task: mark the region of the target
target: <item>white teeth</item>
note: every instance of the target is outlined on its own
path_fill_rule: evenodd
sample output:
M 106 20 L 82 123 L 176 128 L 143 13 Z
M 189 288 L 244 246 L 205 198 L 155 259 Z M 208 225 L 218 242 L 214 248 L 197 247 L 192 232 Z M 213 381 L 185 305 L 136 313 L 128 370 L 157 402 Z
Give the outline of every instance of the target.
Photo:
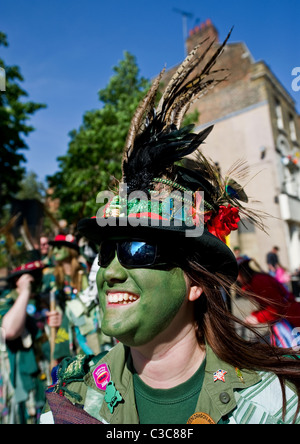
M 112 304 L 127 304 L 135 301 L 139 298 L 135 295 L 131 294 L 121 292 L 123 293 L 108 293 L 108 302 Z

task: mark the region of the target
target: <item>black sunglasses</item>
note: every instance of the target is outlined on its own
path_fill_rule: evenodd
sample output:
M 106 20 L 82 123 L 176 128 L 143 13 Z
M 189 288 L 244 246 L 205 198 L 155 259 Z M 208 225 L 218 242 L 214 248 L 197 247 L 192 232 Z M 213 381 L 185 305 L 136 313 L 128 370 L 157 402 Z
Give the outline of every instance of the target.
M 160 249 L 156 243 L 150 243 L 145 241 L 135 240 L 124 240 L 116 241 L 108 240 L 101 243 L 98 258 L 98 264 L 102 267 L 107 267 L 109 264 L 115 257 L 116 251 L 119 263 L 126 268 L 140 268 L 163 265 L 167 265 L 171 264 L 171 259 L 167 260 L 163 258 L 160 252 Z

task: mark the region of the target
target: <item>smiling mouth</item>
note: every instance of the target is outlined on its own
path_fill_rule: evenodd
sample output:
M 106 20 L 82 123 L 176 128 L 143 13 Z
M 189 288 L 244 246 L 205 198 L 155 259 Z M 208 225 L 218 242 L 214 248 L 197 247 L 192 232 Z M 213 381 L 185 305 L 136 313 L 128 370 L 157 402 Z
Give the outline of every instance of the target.
M 107 295 L 108 304 L 111 305 L 128 305 L 133 303 L 137 301 L 140 297 L 135 294 L 134 294 L 126 292 L 108 292 Z

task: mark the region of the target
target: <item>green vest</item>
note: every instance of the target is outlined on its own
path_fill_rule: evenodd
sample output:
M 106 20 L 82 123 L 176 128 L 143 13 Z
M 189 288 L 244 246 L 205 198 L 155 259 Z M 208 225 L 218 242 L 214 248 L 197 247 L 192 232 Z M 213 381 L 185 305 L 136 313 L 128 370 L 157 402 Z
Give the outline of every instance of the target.
M 139 424 L 139 419 L 135 401 L 133 381 L 133 367 L 129 348 L 120 343 L 104 356 L 92 357 L 82 356 L 72 361 L 63 370 L 58 370 L 59 381 L 50 390 L 65 396 L 73 405 L 77 405 L 93 418 L 105 424 Z M 202 389 L 199 395 L 194 414 L 204 414 L 213 423 L 225 422 L 233 424 L 242 423 L 249 424 L 268 423 L 266 424 L 282 423 L 282 398 L 279 380 L 274 374 L 270 373 L 236 369 L 218 358 L 207 345 L 205 374 Z M 285 423 L 292 423 L 296 411 L 298 399 L 293 389 L 286 387 L 287 405 L 287 412 Z M 97 371 L 104 363 L 109 371 L 109 377 L 110 383 L 103 390 L 96 382 Z M 40 423 L 54 423 L 50 407 L 46 405 Z M 300 423 L 300 417 L 298 417 L 296 423 Z

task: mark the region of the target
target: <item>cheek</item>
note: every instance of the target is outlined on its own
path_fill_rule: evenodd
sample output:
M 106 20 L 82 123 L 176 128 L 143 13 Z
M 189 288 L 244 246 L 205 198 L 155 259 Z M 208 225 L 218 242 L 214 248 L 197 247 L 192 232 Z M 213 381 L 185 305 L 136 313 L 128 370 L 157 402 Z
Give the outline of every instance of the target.
M 105 281 L 103 275 L 103 270 L 104 269 L 100 268 L 99 269 L 96 276 L 96 281 L 98 293 L 98 297 L 101 309 L 104 310 L 105 310 L 106 302 L 106 295 L 104 289 L 103 291 L 103 286 Z
M 65 249 L 62 249 L 61 253 L 61 257 L 64 259 L 68 258 L 69 256 L 69 251 Z
M 63 260 L 67 258 L 69 254 L 68 251 L 63 248 L 61 248 L 57 250 L 54 250 L 53 256 L 54 254 L 55 259 L 59 260 Z
M 96 281 L 98 292 L 99 295 L 101 290 L 102 289 L 103 283 L 102 273 L 102 269 L 100 268 L 97 273 L 96 276 Z
M 153 330 L 163 330 L 172 320 L 176 316 L 187 296 L 187 285 L 181 270 L 176 270 L 174 269 L 160 279 L 157 279 L 153 276 L 146 291 L 148 297 L 145 297 L 142 306 L 143 312 L 146 318 L 151 312 L 151 321 Z

